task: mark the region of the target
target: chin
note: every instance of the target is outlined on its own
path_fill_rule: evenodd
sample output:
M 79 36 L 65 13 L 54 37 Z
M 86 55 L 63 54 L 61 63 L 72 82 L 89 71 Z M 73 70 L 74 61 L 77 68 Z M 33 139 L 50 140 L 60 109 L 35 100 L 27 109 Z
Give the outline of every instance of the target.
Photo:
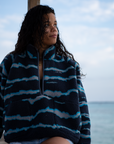
M 56 44 L 57 41 L 56 41 L 52 43 L 52 45 Z
M 51 43 L 49 46 L 49 47 L 56 44 L 57 43 Z

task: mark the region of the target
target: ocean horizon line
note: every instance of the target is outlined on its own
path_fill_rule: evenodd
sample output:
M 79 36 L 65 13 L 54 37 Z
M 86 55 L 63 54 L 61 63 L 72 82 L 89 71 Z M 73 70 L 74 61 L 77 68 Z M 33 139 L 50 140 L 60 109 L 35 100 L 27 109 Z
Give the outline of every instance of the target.
M 114 102 L 114 101 L 88 101 L 88 104 L 113 104 Z

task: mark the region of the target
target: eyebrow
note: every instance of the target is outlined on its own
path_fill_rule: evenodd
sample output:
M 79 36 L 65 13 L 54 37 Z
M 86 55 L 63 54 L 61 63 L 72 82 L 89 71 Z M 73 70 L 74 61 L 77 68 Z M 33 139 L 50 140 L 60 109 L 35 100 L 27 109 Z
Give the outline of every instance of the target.
M 47 20 L 43 22 L 46 23 L 48 22 L 49 24 L 50 22 L 51 21 Z M 57 21 L 53 21 L 56 22 L 57 24 Z

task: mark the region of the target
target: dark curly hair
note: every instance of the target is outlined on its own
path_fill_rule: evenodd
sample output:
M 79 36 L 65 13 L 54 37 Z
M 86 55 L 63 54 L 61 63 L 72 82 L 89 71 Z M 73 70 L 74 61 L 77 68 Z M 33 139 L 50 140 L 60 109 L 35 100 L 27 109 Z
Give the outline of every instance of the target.
M 29 44 L 30 44 L 34 45 L 36 41 L 38 41 L 35 36 L 37 31 L 40 46 L 42 43 L 42 38 L 44 34 L 45 30 L 45 28 L 43 24 L 43 17 L 45 14 L 52 13 L 55 15 L 54 9 L 46 5 L 39 5 L 29 10 L 25 16 L 24 21 L 23 20 L 22 25 L 19 33 L 18 34 L 18 38 L 17 42 L 15 46 L 15 50 L 11 53 L 21 53 L 25 51 L 28 45 Z M 57 41 L 55 45 L 57 54 L 62 55 L 60 56 L 65 56 L 69 57 L 74 60 L 74 59 L 73 55 L 69 52 L 67 50 L 64 45 L 61 41 L 59 35 L 59 29 L 58 32 Z

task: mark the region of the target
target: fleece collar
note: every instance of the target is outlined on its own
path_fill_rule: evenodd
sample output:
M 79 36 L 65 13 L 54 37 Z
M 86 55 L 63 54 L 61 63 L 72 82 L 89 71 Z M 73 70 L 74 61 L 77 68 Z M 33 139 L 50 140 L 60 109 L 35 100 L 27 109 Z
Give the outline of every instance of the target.
M 27 48 L 27 52 L 28 56 L 32 59 L 36 59 L 38 57 L 39 53 L 38 49 L 35 49 L 37 48 L 32 45 L 30 43 Z M 56 49 L 54 45 L 52 45 L 52 46 L 46 49 L 43 54 L 44 59 L 53 59 L 55 56 Z

